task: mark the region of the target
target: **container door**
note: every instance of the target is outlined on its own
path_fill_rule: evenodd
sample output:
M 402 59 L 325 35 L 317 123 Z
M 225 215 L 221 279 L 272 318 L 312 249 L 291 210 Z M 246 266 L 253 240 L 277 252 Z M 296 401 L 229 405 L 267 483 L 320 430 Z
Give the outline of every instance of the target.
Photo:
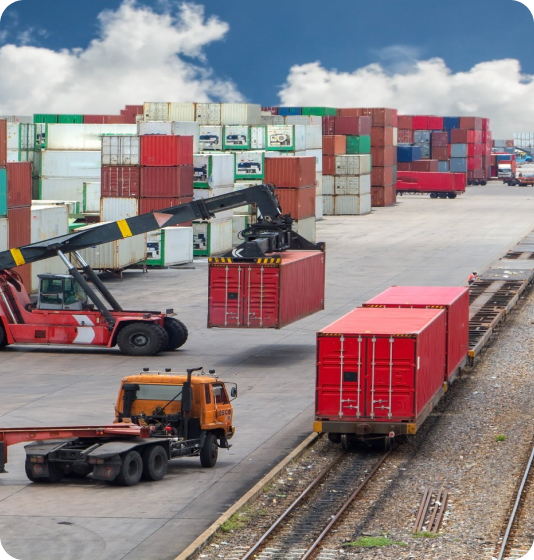
M 409 338 L 379 337 L 366 338 L 367 347 L 366 352 L 366 364 L 363 382 L 365 386 L 365 404 L 364 415 L 372 419 L 412 418 L 415 414 L 415 394 L 416 348 L 415 339 Z
M 277 327 L 279 314 L 279 289 L 280 269 L 277 267 L 272 267 L 255 264 L 244 265 L 244 281 L 242 285 L 242 304 L 241 309 L 242 315 L 241 320 L 242 326 L 260 328 L 267 327 Z
M 322 416 L 337 417 L 341 419 L 354 418 L 359 418 L 363 415 L 364 401 L 363 369 L 367 361 L 365 354 L 367 349 L 366 340 L 362 337 L 347 337 L 341 336 L 318 338 L 318 369 L 316 414 Z
M 209 285 L 210 289 L 209 298 L 209 309 L 208 326 L 223 327 L 236 327 L 243 326 L 242 316 L 244 273 L 244 266 L 235 266 L 227 265 L 225 266 L 211 266 L 209 274 Z

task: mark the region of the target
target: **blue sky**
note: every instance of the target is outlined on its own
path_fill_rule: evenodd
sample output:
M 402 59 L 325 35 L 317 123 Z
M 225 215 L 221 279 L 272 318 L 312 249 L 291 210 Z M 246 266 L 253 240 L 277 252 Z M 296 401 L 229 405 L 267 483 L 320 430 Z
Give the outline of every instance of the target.
M 181 67 L 165 70 L 170 74 L 181 73 L 181 78 L 168 96 L 167 100 L 188 100 L 187 95 L 206 93 L 211 99 L 243 99 L 268 105 L 276 105 L 285 100 L 321 103 L 313 82 L 322 78 L 325 93 L 328 83 L 330 90 L 323 103 L 352 104 L 333 95 L 332 90 L 349 75 L 371 64 L 379 64 L 383 83 L 390 77 L 413 73 L 418 62 L 438 58 L 444 63 L 441 74 L 470 73 L 477 64 L 496 60 L 513 59 L 519 63 L 522 76 L 505 67 L 494 67 L 490 73 L 482 72 L 479 79 L 488 81 L 494 105 L 498 102 L 495 82 L 515 80 L 520 84 L 529 76 L 534 75 L 534 46 L 533 19 L 526 6 L 512 0 L 450 0 L 446 3 L 418 0 L 366 2 L 359 0 L 271 0 L 267 3 L 248 0 L 198 0 L 196 7 L 204 10 L 204 21 L 215 15 L 221 24 L 217 29 L 199 25 L 193 26 L 199 42 L 197 49 L 177 48 L 175 55 L 181 59 Z M 77 49 L 86 50 L 95 38 L 102 38 L 102 26 L 110 18 L 97 16 L 106 10 L 116 14 L 123 2 L 117 0 L 23 0 L 8 7 L 0 20 L 0 69 L 2 73 L 8 63 L 31 67 L 31 52 L 19 48 L 25 46 L 37 47 L 35 69 L 43 68 L 38 79 L 26 78 L 30 86 L 38 87 L 58 80 L 58 75 L 73 65 Z M 138 2 L 133 8 L 147 7 L 156 14 L 167 12 L 175 16 L 174 26 L 177 30 L 185 24 L 176 17 L 180 1 L 158 0 L 153 2 Z M 22 84 L 14 84 L 10 91 L 0 85 L 0 112 L 27 108 L 7 99 Z M 410 90 L 414 103 L 403 102 L 410 109 L 433 94 L 429 88 Z M 72 55 L 67 65 L 56 56 L 56 63 L 46 66 L 50 51 L 58 52 L 66 48 Z M 57 95 L 41 86 L 41 100 L 34 95 L 32 103 L 54 103 Z M 143 98 L 136 98 L 134 91 L 138 86 L 131 85 L 124 103 L 142 102 L 151 91 L 141 87 Z M 464 103 L 458 101 L 450 108 L 460 112 L 479 107 L 470 98 Z M 102 100 L 95 101 L 95 112 L 109 108 Z M 472 78 L 469 93 L 457 94 L 476 97 Z M 432 74 L 428 69 L 419 69 L 421 79 Z M 6 45 L 17 45 L 16 55 L 5 49 Z M 355 81 L 359 90 L 366 88 L 364 79 Z M 162 95 L 161 88 L 154 88 L 153 100 Z M 400 86 L 396 82 L 389 85 L 393 92 Z M 319 67 L 312 68 L 305 66 L 318 61 Z M 189 74 L 192 67 L 197 74 L 193 80 Z M 288 88 L 289 76 L 296 83 Z M 152 48 L 147 36 L 147 52 Z M 377 88 L 377 100 L 383 98 Z M 99 94 L 96 81 L 94 94 Z M 128 26 L 119 32 L 128 33 Z M 47 109 L 39 106 L 34 112 Z M 104 56 L 100 64 L 107 64 Z

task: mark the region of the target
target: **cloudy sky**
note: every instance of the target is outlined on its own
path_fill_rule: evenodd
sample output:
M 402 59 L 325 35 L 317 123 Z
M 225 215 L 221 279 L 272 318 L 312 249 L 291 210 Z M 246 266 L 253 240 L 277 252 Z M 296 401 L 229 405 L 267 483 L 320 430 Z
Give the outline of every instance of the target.
M 126 104 L 139 104 L 145 101 L 248 101 L 269 105 L 387 106 L 398 108 L 403 114 L 476 115 L 491 117 L 495 137 L 510 137 L 514 131 L 534 131 L 534 19 L 525 4 L 511 0 L 449 0 L 445 3 L 422 0 L 366 2 L 359 0 L 271 0 L 267 3 L 248 0 L 199 0 L 185 3 L 178 0 L 22 0 L 7 7 L 0 21 L 0 114 L 30 114 L 39 112 L 116 113 Z

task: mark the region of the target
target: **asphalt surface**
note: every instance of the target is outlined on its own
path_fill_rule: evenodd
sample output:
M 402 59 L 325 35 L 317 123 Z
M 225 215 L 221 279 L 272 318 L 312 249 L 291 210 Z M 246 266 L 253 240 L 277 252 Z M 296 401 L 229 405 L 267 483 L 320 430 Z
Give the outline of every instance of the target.
M 55 485 L 33 485 L 25 478 L 23 444 L 9 448 L 8 473 L 0 475 L 0 541 L 9 554 L 20 560 L 172 560 L 312 430 L 315 366 L 315 332 L 391 285 L 464 285 L 471 270 L 482 271 L 534 228 L 534 189 L 492 185 L 468 188 L 467 194 L 454 200 L 432 200 L 425 196 L 407 195 L 399 198 L 395 207 L 374 210 L 371 215 L 359 217 L 329 217 L 318 223 L 318 239 L 327 243 L 327 289 L 325 310 L 281 330 L 207 330 L 207 264 L 204 260 L 178 270 L 127 271 L 122 281 L 113 278 L 106 282 L 125 309 L 165 309 L 172 306 L 190 330 L 190 338 L 182 350 L 150 358 L 131 358 L 111 350 L 11 346 L 1 353 L 0 425 L 5 427 L 46 425 L 101 424 L 112 422 L 116 395 L 121 377 L 139 372 L 142 368 L 183 370 L 187 367 L 215 368 L 223 380 L 238 382 L 240 396 L 234 401 L 237 432 L 229 451 L 221 449 L 216 469 L 201 469 L 198 459 L 173 459 L 163 481 L 124 488 L 71 479 Z

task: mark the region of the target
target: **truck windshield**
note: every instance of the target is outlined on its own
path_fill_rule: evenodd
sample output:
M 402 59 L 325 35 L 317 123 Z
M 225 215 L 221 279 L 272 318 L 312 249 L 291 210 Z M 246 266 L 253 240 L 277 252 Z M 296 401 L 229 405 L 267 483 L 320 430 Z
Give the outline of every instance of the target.
M 177 401 L 181 401 L 182 387 L 178 385 L 143 384 L 139 384 L 139 389 L 136 395 L 137 400 L 156 400 L 168 402 L 172 400 Z

